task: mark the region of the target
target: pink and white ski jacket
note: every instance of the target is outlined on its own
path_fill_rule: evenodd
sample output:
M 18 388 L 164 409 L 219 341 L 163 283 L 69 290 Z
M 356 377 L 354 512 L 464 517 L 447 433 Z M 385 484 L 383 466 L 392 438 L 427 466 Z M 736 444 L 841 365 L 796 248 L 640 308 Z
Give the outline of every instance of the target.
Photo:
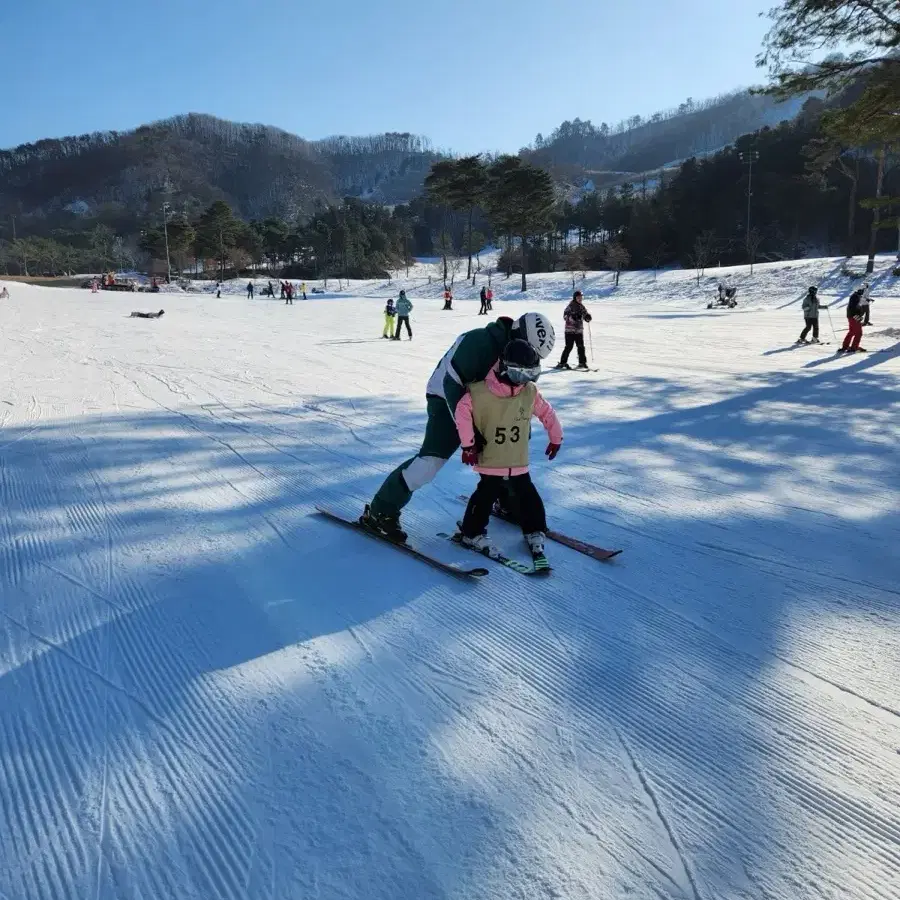
M 455 420 L 462 447 L 470 447 L 476 445 L 475 428 L 473 420 L 473 406 L 471 394 L 467 391 L 457 404 L 455 412 Z M 533 413 L 540 421 L 547 432 L 549 441 L 554 444 L 561 444 L 563 437 L 563 430 L 556 414 L 550 403 L 545 400 L 538 389 L 535 396 Z M 512 386 L 501 382 L 498 376 L 498 366 L 494 366 L 485 379 L 485 384 L 494 395 L 500 397 L 514 397 L 523 390 L 523 386 Z M 516 476 L 529 472 L 529 466 L 508 468 L 492 468 L 476 465 L 473 469 L 480 474 L 491 476 Z

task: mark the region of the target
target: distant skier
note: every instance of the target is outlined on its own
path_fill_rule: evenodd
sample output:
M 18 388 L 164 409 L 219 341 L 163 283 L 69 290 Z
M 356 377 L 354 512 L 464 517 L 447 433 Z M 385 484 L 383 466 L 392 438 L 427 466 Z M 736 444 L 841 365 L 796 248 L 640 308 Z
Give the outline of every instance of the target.
M 862 323 L 863 327 L 870 326 L 870 304 L 875 301 L 870 295 L 871 286 L 869 282 L 865 281 L 862 287 L 863 293 L 863 309 L 864 315 Z
M 480 305 L 479 315 L 487 315 L 487 290 L 486 286 L 482 286 L 480 293 Z
M 584 322 L 592 322 L 592 317 L 583 304 L 583 293 L 578 289 L 573 295 L 573 299 L 564 311 L 565 327 L 565 346 L 560 360 L 555 369 L 569 369 L 568 359 L 573 347 L 577 347 L 579 361 L 577 368 L 583 370 L 588 369 L 584 340 Z
M 452 310 L 452 293 L 449 289 L 445 289 L 443 296 L 444 302 L 443 311 Z
M 306 282 L 302 282 L 299 289 L 302 296 L 302 298 L 305 302 L 307 299 Z
M 491 312 L 492 310 L 493 291 L 489 286 L 486 293 L 487 307 L 487 311 Z
M 217 281 L 216 284 L 216 295 L 217 299 L 221 299 L 221 283 Z
M 292 282 L 285 282 L 284 288 L 285 294 L 285 305 L 293 305 L 293 293 L 294 291 Z
M 389 298 L 384 309 L 384 327 L 382 337 L 388 339 L 393 338 L 394 328 L 394 319 L 396 315 L 396 310 L 393 298 Z
M 864 293 L 862 288 L 853 292 L 848 303 L 846 313 L 848 321 L 848 331 L 842 345 L 837 352 L 866 352 L 865 348 L 859 347 L 862 336 L 862 322 L 865 316 Z
M 413 305 L 406 295 L 405 290 L 401 290 L 396 303 L 397 319 L 396 331 L 393 340 L 401 341 L 401 330 L 404 324 L 405 324 L 409 340 L 412 340 L 412 332 L 410 324 L 410 315 L 413 309 Z
M 253 299 L 254 295 L 254 285 L 252 281 L 249 281 L 247 287 L 247 299 Z
M 286 299 L 286 283 L 282 280 L 280 284 L 281 290 L 280 295 L 280 299 Z
M 517 338 L 525 339 L 544 360 L 553 351 L 555 336 L 552 325 L 541 313 L 529 312 L 514 320 L 504 316 L 482 328 L 474 329 L 459 336 L 440 361 L 429 379 L 426 389 L 427 419 L 422 446 L 416 455 L 404 462 L 389 474 L 360 518 L 360 523 L 394 540 L 406 540 L 406 534 L 401 528 L 400 515 L 415 491 L 429 483 L 461 445 L 453 414 L 470 383 L 484 381 L 510 341 Z
M 805 325 L 797 341 L 798 345 L 808 343 L 806 339 L 809 332 L 812 330 L 813 338 L 811 343 L 819 343 L 819 309 L 828 307 L 818 299 L 816 286 L 810 286 L 807 293 L 802 302 L 802 308 L 805 321 Z
M 533 557 L 538 561 L 544 558 L 544 540 L 547 527 L 544 504 L 529 474 L 529 442 L 531 417 L 536 416 L 547 430 L 549 442 L 544 454 L 551 460 L 556 457 L 563 439 L 563 432 L 552 406 L 542 397 L 536 385 L 541 369 L 541 359 L 536 349 L 524 339 L 514 339 L 506 345 L 499 360 L 482 381 L 472 383 L 457 405 L 454 416 L 462 448 L 462 463 L 473 466 L 482 477 L 469 501 L 461 526 L 462 544 L 492 556 L 496 551 L 486 532 L 495 501 L 508 494 L 514 498 L 518 511 L 518 521 Z

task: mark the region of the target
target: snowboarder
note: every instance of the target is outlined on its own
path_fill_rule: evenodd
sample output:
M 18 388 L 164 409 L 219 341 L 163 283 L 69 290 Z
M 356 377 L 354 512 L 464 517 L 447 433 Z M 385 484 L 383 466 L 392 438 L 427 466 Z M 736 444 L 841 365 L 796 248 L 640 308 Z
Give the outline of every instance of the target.
M 252 281 L 249 281 L 247 287 L 247 299 L 253 299 L 254 295 L 254 285 Z
M 549 442 L 545 453 L 550 460 L 556 457 L 563 439 L 563 432 L 553 408 L 542 396 L 536 386 L 541 367 L 541 359 L 536 349 L 524 339 L 513 339 L 504 349 L 499 360 L 483 381 L 472 383 L 455 408 L 455 420 L 462 448 L 462 463 L 473 466 L 482 478 L 469 501 L 461 527 L 461 544 L 492 556 L 497 552 L 486 531 L 495 501 L 508 493 L 514 497 L 518 510 L 518 521 L 534 559 L 544 558 L 544 540 L 547 527 L 544 504 L 529 474 L 529 438 L 531 417 L 536 416 L 547 430 Z
M 573 295 L 573 299 L 564 311 L 565 327 L 565 346 L 560 361 L 555 368 L 560 369 L 569 369 L 568 358 L 573 347 L 577 347 L 579 359 L 577 369 L 588 369 L 583 333 L 584 329 L 584 322 L 592 322 L 592 317 L 583 304 L 583 293 L 578 289 Z
M 396 331 L 393 340 L 401 341 L 401 330 L 404 324 L 405 324 L 409 339 L 412 340 L 412 332 L 409 319 L 410 314 L 413 309 L 413 305 L 406 295 L 405 290 L 401 290 L 396 303 L 397 319 Z
M 426 388 L 427 421 L 422 446 L 416 455 L 404 462 L 390 473 L 360 518 L 360 523 L 394 540 L 406 540 L 406 535 L 400 524 L 401 511 L 411 499 L 414 492 L 429 483 L 460 446 L 454 415 L 457 405 L 470 384 L 483 381 L 499 359 L 503 350 L 512 339 L 519 338 L 526 340 L 544 360 L 553 350 L 555 339 L 553 326 L 541 313 L 529 312 L 515 320 L 503 316 L 485 327 L 472 330 L 459 336 L 440 361 L 431 376 Z
M 806 339 L 810 329 L 813 335 L 812 343 L 819 343 L 819 311 L 822 307 L 827 309 L 827 305 L 822 304 L 818 298 L 817 293 L 817 286 L 810 286 L 802 302 L 802 308 L 805 321 L 805 325 L 796 343 L 801 344 L 809 343 Z
M 848 331 L 841 348 L 837 352 L 866 352 L 865 348 L 859 347 L 862 335 L 862 323 L 865 314 L 863 289 L 858 289 L 851 295 L 846 311 L 848 322 Z
M 480 305 L 479 315 L 487 315 L 487 290 L 486 286 L 482 286 L 480 293 L 480 299 L 481 307 Z
M 389 298 L 384 309 L 384 327 L 382 337 L 386 339 L 392 338 L 394 331 L 394 319 L 396 314 L 396 310 L 393 298 Z

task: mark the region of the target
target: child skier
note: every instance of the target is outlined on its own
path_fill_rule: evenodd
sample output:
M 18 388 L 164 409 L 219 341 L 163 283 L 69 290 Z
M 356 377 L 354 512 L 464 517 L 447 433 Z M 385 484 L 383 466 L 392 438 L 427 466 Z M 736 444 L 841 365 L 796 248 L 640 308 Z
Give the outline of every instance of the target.
M 449 289 L 445 289 L 443 296 L 444 300 L 444 304 L 443 311 L 452 310 L 452 293 Z
M 413 305 L 406 295 L 405 290 L 401 290 L 396 303 L 397 321 L 396 332 L 393 339 L 399 341 L 402 327 L 405 324 L 410 341 L 412 338 L 412 332 L 409 319 L 410 314 L 413 309 Z
M 394 331 L 394 320 L 396 313 L 393 298 L 389 298 L 384 309 L 384 327 L 382 337 L 386 339 L 392 338 Z
M 851 295 L 846 311 L 848 322 L 848 331 L 841 348 L 837 352 L 868 352 L 863 348 L 859 346 L 862 335 L 862 323 L 865 316 L 865 309 L 866 303 L 863 289 L 858 289 Z
M 811 343 L 819 343 L 819 325 L 818 321 L 819 313 L 819 309 L 828 307 L 819 301 L 816 286 L 810 286 L 807 293 L 802 302 L 802 308 L 805 321 L 805 325 L 796 343 L 801 344 L 809 343 L 806 339 L 810 330 L 812 330 L 813 338 Z
M 574 346 L 578 348 L 578 369 L 588 369 L 583 335 L 584 327 L 584 322 L 591 322 L 592 318 L 583 305 L 583 293 L 578 289 L 573 296 L 573 300 L 567 306 L 564 312 L 565 326 L 565 346 L 560 361 L 555 368 L 560 369 L 569 369 L 568 358 Z
M 541 395 L 535 384 L 540 374 L 541 362 L 537 351 L 527 340 L 513 339 L 506 345 L 499 360 L 489 372 L 484 381 L 472 383 L 456 407 L 455 420 L 462 448 L 462 463 L 473 466 L 482 477 L 469 501 L 461 527 L 461 544 L 490 556 L 497 553 L 486 532 L 494 502 L 508 492 L 516 499 L 519 512 L 519 523 L 536 564 L 546 566 L 544 538 L 547 527 L 543 502 L 529 475 L 529 442 L 531 417 L 536 415 L 547 431 L 549 440 L 545 453 L 551 461 L 558 453 L 563 437 L 562 428 L 552 407 Z

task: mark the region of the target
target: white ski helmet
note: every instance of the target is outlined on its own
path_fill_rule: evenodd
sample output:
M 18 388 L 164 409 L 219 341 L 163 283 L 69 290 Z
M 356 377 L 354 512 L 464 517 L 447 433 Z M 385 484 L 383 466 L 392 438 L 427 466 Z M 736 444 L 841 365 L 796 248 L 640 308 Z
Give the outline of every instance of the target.
M 531 346 L 535 348 L 542 359 L 547 358 L 551 353 L 555 344 L 555 332 L 551 322 L 543 315 L 532 311 L 521 316 L 516 322 L 513 330 L 518 332 L 517 336 L 525 339 Z

